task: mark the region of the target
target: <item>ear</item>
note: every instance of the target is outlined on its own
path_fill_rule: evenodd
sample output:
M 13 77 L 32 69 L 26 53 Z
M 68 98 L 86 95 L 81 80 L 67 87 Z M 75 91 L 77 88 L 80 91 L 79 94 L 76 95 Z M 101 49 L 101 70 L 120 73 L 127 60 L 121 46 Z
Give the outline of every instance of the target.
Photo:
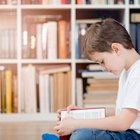
M 113 51 L 114 52 L 118 55 L 120 55 L 121 49 L 121 44 L 117 43 L 112 43 L 111 47 Z

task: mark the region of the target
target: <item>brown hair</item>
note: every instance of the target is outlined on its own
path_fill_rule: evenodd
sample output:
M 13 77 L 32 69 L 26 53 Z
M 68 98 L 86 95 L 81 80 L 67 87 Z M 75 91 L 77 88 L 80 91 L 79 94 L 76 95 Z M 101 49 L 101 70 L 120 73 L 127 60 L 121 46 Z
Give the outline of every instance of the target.
M 87 31 L 86 35 L 84 36 L 83 43 L 83 53 L 88 56 L 93 53 L 96 52 L 110 52 L 112 51 L 111 47 L 112 43 L 119 43 L 123 45 L 125 49 L 131 49 L 135 46 L 133 46 L 131 38 L 126 29 L 117 21 L 111 18 L 106 18 L 108 19 L 105 19 L 100 22 L 95 23 L 90 26 Z

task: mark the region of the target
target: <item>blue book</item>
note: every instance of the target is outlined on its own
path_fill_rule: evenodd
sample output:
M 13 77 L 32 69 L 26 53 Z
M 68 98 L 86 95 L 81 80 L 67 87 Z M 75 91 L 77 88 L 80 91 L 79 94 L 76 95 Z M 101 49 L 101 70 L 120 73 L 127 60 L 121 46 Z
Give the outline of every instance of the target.
M 137 24 L 133 23 L 131 23 L 130 26 L 130 33 L 133 44 L 135 49 L 137 48 Z
M 139 54 L 140 54 L 140 38 L 139 40 L 140 34 L 140 23 L 138 24 L 137 25 L 137 48 L 136 49 Z
M 59 137 L 58 136 L 53 134 L 45 133 L 46 134 L 42 134 L 42 140 L 59 140 Z

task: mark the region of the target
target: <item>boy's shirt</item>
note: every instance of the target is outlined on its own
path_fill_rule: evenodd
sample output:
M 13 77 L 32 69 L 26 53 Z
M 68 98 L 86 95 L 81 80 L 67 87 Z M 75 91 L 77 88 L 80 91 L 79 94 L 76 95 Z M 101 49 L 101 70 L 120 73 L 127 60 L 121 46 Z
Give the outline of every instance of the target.
M 122 72 L 120 76 L 119 83 L 118 95 L 116 103 L 116 115 L 120 113 L 122 108 L 132 108 L 137 110 L 140 111 L 140 60 L 137 60 L 129 69 L 128 71 L 124 70 Z M 138 115 L 136 119 L 133 124 L 132 124 L 130 128 L 134 130 L 140 134 L 140 124 L 139 126 L 140 118 L 140 113 L 138 113 Z

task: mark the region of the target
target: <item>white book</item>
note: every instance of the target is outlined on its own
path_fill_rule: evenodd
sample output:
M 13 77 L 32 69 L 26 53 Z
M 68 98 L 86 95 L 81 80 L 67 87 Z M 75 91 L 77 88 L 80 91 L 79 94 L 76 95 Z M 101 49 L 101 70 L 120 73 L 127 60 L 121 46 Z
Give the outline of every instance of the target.
M 47 58 L 47 52 L 48 38 L 48 23 L 43 23 L 42 28 L 42 56 L 44 59 Z
M 82 78 L 77 78 L 76 81 L 76 96 L 77 106 L 82 107 L 83 107 L 83 82 Z
M 26 112 L 24 113 L 35 113 L 37 112 L 36 93 L 36 71 L 34 66 L 30 65 L 22 68 L 22 73 L 24 77 L 22 77 L 23 79 L 22 87 L 23 85 L 22 91 L 23 89 L 22 95 L 23 93 L 22 98 L 23 98 L 22 101 L 22 110 Z
M 72 110 L 69 112 L 65 111 L 67 110 L 61 111 L 61 120 L 62 120 L 67 117 L 72 117 L 76 119 L 92 119 L 105 118 L 105 108 L 86 108 L 82 109 L 76 109 Z
M 38 59 L 42 59 L 43 58 L 42 45 L 42 24 L 37 24 L 36 29 L 36 37 L 37 41 L 36 45 L 37 43 L 36 50 L 36 58 Z
M 57 22 L 53 21 L 55 22 L 48 22 L 48 59 L 57 59 Z
M 102 67 L 98 64 L 90 64 L 86 67 L 90 70 L 102 70 Z
M 79 24 L 92 24 L 98 22 L 99 22 L 103 19 L 99 18 L 94 18 L 96 19 L 80 19 L 76 20 L 76 23 Z
M 45 102 L 44 104 L 45 94 L 45 90 L 44 92 L 45 88 L 45 81 L 44 83 L 45 79 L 44 75 L 40 74 L 39 77 L 39 101 L 40 113 L 45 113 L 45 104 L 44 106 Z
M 57 65 L 55 68 L 55 66 L 51 68 L 47 68 L 49 69 L 46 68 L 45 70 L 40 71 L 40 74 L 51 74 L 55 73 L 66 72 L 70 71 L 70 66 L 68 65 L 64 66 L 57 67 Z
M 115 75 L 110 72 L 82 72 L 82 76 L 83 78 L 87 78 L 92 77 L 97 78 L 101 79 L 99 78 L 104 79 L 105 78 L 116 79 L 119 77 Z

